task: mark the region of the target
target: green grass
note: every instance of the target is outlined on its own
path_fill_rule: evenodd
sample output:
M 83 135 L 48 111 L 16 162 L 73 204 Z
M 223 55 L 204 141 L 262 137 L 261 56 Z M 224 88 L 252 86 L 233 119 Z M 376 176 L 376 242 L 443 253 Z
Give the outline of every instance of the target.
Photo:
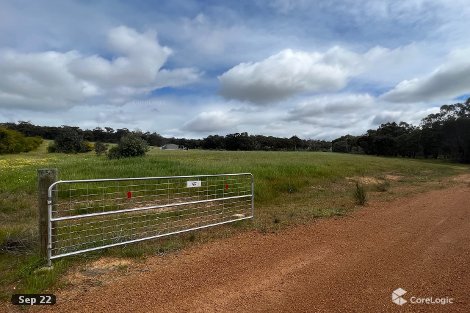
M 54 285 L 62 273 L 72 265 L 104 255 L 137 258 L 174 251 L 193 244 L 227 236 L 244 230 L 256 230 L 262 232 L 276 231 L 292 224 L 307 223 L 313 219 L 343 215 L 355 208 L 354 190 L 357 179 L 363 177 L 375 177 L 380 182 L 365 186 L 369 200 L 388 199 L 407 194 L 402 189 L 410 187 L 413 192 L 441 186 L 439 182 L 446 177 L 468 171 L 468 166 L 437 161 L 404 159 L 316 152 L 238 152 L 216 151 L 163 151 L 153 148 L 146 157 L 116 160 L 109 160 L 104 156 L 97 156 L 93 153 L 70 155 L 46 153 L 47 141 L 36 151 L 23 154 L 0 156 L 0 273 L 0 299 L 7 300 L 15 288 L 15 292 L 38 292 Z M 36 271 L 43 264 L 37 254 L 37 236 L 36 175 L 37 168 L 59 168 L 59 179 L 106 178 L 252 172 L 255 178 L 255 218 L 253 222 L 241 222 L 189 234 L 101 251 L 54 262 L 54 269 L 50 271 Z M 394 175 L 399 180 L 387 180 L 387 175 Z

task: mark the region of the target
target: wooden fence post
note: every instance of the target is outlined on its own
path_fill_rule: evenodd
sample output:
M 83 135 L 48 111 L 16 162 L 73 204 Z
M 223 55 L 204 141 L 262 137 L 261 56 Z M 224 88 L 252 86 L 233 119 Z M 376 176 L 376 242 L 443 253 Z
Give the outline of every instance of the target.
M 49 186 L 58 180 L 58 169 L 37 169 L 38 179 L 38 197 L 39 219 L 39 230 L 40 252 L 40 256 L 45 259 L 47 258 L 48 231 L 48 224 L 49 220 L 48 213 L 48 190 Z

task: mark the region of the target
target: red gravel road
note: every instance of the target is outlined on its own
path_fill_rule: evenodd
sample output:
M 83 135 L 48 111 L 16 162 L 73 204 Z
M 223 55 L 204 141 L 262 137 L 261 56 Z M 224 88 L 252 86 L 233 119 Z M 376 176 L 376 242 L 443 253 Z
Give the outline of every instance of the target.
M 50 310 L 55 312 L 307 312 L 470 312 L 470 186 L 461 186 L 421 194 L 387 203 L 374 203 L 345 217 L 319 220 L 308 225 L 293 227 L 275 234 L 244 233 L 234 237 L 196 246 L 171 256 L 149 258 L 145 265 L 148 271 L 135 272 L 107 284 L 71 295 L 63 292 L 58 292 L 58 304 Z M 453 304 L 410 304 L 411 297 L 453 298 Z M 391 303 L 392 291 L 400 287 L 408 292 L 402 297 L 409 302 L 401 306 Z

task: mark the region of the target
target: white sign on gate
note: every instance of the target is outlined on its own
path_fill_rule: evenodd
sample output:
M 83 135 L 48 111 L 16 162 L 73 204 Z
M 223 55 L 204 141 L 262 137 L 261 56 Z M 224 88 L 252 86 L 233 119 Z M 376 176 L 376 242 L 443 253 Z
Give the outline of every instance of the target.
M 201 181 L 187 181 L 187 188 L 201 187 Z

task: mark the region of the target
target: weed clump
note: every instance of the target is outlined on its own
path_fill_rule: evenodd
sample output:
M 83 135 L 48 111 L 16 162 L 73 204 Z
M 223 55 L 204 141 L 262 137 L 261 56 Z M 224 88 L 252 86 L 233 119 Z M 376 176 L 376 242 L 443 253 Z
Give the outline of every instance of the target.
M 363 185 L 357 182 L 356 183 L 355 189 L 353 194 L 354 196 L 354 198 L 357 204 L 361 205 L 365 205 L 365 204 L 367 201 L 367 196 L 366 191 Z

